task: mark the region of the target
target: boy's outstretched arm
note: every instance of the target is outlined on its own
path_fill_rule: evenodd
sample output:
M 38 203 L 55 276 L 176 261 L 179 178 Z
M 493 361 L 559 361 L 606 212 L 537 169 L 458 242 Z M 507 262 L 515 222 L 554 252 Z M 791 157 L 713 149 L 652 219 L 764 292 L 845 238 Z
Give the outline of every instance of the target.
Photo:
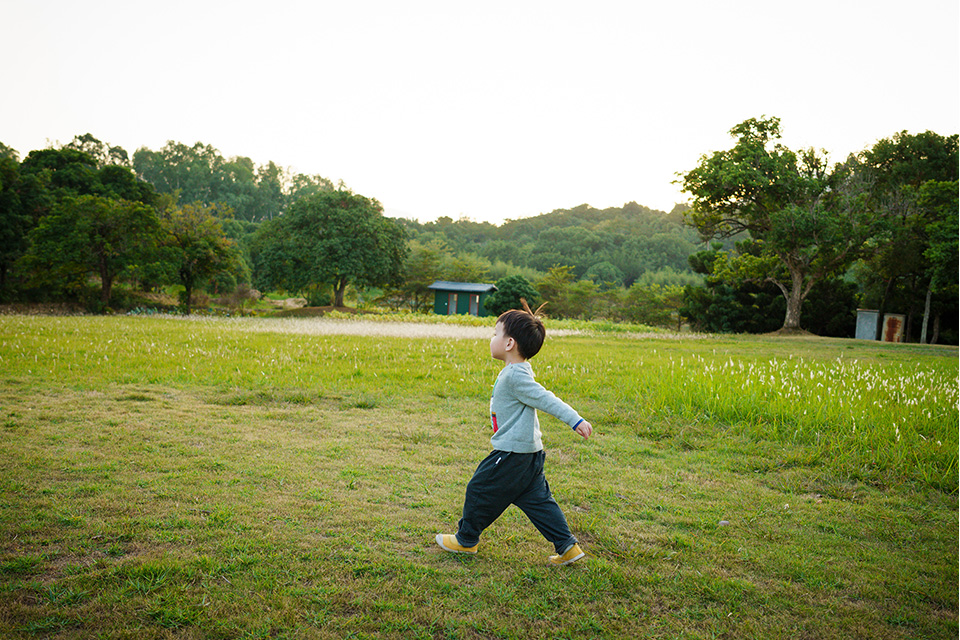
M 585 420 L 582 420 L 575 428 L 576 433 L 584 438 L 589 438 L 592 433 L 592 424 Z

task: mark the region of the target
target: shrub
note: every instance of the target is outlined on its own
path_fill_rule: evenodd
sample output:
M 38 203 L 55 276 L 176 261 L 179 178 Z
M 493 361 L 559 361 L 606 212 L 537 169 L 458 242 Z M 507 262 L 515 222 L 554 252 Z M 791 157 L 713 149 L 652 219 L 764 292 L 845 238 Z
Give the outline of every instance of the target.
M 491 314 L 498 315 L 510 309 L 522 308 L 521 298 L 525 299 L 531 307 L 535 306 L 539 298 L 539 294 L 523 276 L 515 275 L 503 278 L 496 283 L 497 291 L 485 299 L 484 306 Z

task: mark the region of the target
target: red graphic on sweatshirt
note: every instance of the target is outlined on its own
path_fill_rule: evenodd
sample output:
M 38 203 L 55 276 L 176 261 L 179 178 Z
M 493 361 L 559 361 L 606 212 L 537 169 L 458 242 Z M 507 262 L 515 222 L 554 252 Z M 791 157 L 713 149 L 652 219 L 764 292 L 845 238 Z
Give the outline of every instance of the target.
M 497 433 L 498 429 L 498 425 L 496 415 L 494 411 L 493 413 L 491 413 L 492 424 L 494 433 Z

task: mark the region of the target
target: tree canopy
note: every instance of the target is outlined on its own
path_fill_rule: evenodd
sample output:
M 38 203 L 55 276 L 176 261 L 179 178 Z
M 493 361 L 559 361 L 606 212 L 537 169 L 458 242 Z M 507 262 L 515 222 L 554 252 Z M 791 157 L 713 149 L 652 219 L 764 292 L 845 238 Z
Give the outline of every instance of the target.
M 65 198 L 56 206 L 51 214 L 44 217 L 30 235 L 30 247 L 24 258 L 35 280 L 59 287 L 81 288 L 89 272 L 99 276 L 101 283 L 101 304 L 104 308 L 108 306 L 114 280 L 125 270 L 148 259 L 158 236 L 159 222 L 155 209 L 141 203 L 89 195 Z
M 161 211 L 161 225 L 165 235 L 163 241 L 164 261 L 184 288 L 180 305 L 186 313 L 190 312 L 192 294 L 197 283 L 220 272 L 236 268 L 241 258 L 235 243 L 226 236 L 222 223 L 230 217 L 231 212 L 217 205 L 203 205 L 198 203 L 179 206 L 171 205 Z
M 283 216 L 264 223 L 258 232 L 252 251 L 258 287 L 268 288 L 279 287 L 292 291 L 304 291 L 311 287 L 332 286 L 335 306 L 343 306 L 344 292 L 348 285 L 371 286 L 395 285 L 401 282 L 407 249 L 404 230 L 400 225 L 382 215 L 382 207 L 377 201 L 345 191 L 318 193 L 295 202 Z

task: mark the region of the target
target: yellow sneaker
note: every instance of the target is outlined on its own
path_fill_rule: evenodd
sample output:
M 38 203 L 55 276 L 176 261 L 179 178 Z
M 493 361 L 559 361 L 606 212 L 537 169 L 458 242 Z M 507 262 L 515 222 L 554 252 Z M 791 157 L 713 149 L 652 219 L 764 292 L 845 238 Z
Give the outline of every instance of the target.
M 567 565 L 575 562 L 586 556 L 578 544 L 574 544 L 561 555 L 551 555 L 548 560 L 555 565 Z
M 474 545 L 473 547 L 464 547 L 459 544 L 455 535 L 445 534 L 438 534 L 436 537 L 436 541 L 439 546 L 448 552 L 469 554 L 474 555 L 477 553 L 478 545 Z

